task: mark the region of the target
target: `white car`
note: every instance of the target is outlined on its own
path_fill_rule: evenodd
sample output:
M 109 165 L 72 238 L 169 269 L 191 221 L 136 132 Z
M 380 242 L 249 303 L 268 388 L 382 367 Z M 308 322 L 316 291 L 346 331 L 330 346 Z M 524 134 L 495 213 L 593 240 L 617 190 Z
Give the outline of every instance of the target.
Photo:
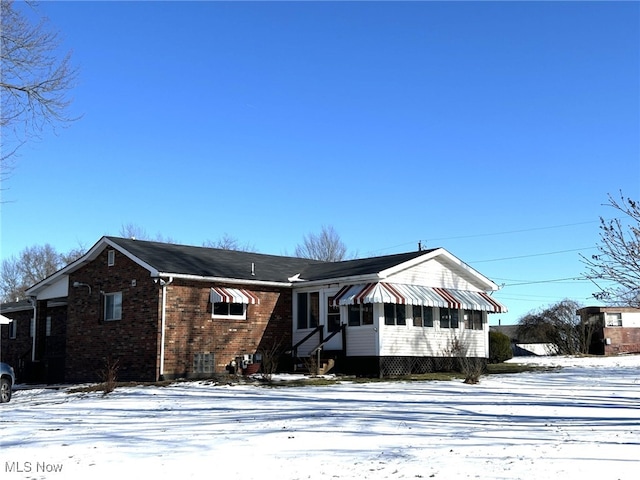
M 6 403 L 11 400 L 12 392 L 13 387 L 15 383 L 15 375 L 14 371 L 12 367 L 5 363 L 0 362 L 0 403 Z

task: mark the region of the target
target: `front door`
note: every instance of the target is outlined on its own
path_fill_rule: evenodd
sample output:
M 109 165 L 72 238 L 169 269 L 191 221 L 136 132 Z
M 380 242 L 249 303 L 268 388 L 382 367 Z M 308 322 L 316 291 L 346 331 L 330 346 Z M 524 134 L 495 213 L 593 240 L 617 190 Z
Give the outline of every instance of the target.
M 340 307 L 333 305 L 334 296 L 338 292 L 338 288 L 334 290 L 326 291 L 323 296 L 324 300 L 325 313 L 324 326 L 325 324 L 324 338 L 326 338 L 334 332 L 338 331 L 340 327 Z M 342 350 L 342 333 L 336 333 L 336 335 L 328 341 L 323 350 Z

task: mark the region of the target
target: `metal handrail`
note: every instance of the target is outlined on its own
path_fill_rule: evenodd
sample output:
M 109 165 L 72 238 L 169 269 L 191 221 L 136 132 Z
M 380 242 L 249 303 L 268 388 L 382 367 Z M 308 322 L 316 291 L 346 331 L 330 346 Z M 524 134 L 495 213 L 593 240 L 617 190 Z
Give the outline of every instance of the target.
M 297 357 L 297 353 L 298 347 L 304 343 L 317 333 L 323 330 L 324 326 L 325 325 L 318 325 L 317 327 L 301 340 L 295 344 L 292 348 L 292 355 L 294 358 Z
M 310 351 L 310 356 L 314 354 L 324 346 L 331 339 L 336 335 L 344 330 L 346 326 L 345 324 L 342 324 L 339 329 L 338 329 L 333 332 L 319 344 L 314 348 Z

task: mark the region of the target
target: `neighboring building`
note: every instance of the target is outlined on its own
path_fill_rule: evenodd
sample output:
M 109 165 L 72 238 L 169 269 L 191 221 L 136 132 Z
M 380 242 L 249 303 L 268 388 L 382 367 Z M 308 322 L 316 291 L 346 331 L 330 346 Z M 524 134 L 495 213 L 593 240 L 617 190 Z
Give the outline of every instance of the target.
M 640 309 L 629 307 L 601 307 L 585 307 L 577 311 L 586 332 L 591 335 L 589 353 L 596 354 L 603 354 L 640 353 Z
M 539 356 L 556 355 L 558 351 L 557 345 L 552 343 L 544 342 L 530 335 L 523 335 L 519 330 L 519 325 L 499 325 L 495 326 L 490 326 L 490 331 L 500 332 L 510 338 L 512 351 L 514 356 Z
M 445 250 L 437 249 L 338 262 L 322 262 L 298 258 L 107 237 L 103 237 L 81 258 L 27 290 L 34 302 L 2 314 L 17 320 L 13 338 L 7 325 L 2 327 L 2 358 L 22 362 L 32 381 L 97 381 L 108 362 L 117 362 L 119 380 L 147 380 L 206 377 L 227 371 L 236 359 L 259 360 L 259 353 L 281 345 L 299 358 L 316 358 L 333 363 L 338 371 L 360 374 L 388 375 L 431 370 L 439 359 L 460 355 L 483 358 L 488 357 L 488 314 L 507 310 L 486 293 L 499 289 L 495 284 Z

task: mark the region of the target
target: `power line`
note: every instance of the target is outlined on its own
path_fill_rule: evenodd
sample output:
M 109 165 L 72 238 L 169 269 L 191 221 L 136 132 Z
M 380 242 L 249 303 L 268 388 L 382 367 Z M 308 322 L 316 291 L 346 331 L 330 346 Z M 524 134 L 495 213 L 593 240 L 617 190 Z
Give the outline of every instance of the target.
M 570 227 L 590 224 L 599 223 L 599 221 L 591 220 L 593 221 L 588 221 L 564 224 L 523 229 L 498 232 L 481 233 L 468 235 L 455 236 L 447 237 L 427 238 L 427 241 L 433 242 L 436 241 L 460 239 L 466 239 L 483 237 L 505 235 L 519 233 L 526 233 L 528 232 Z M 404 247 L 408 245 L 416 245 L 422 241 L 414 241 L 408 242 L 375 250 L 377 252 Z M 423 246 L 423 248 L 426 244 L 426 241 Z
M 599 223 L 598 221 L 587 221 L 575 223 L 549 226 L 543 227 L 537 227 L 533 228 L 516 230 L 500 232 L 477 234 L 460 236 L 448 237 L 434 238 L 430 240 L 434 241 L 457 239 L 470 238 L 492 236 L 517 233 L 523 233 L 527 232 L 569 227 L 588 224 Z
M 527 281 L 523 281 L 519 283 L 507 284 L 503 284 L 502 287 L 507 287 L 527 285 L 537 284 L 554 283 L 564 283 L 570 281 L 577 283 L 584 282 L 588 281 L 588 279 L 584 277 L 568 277 L 570 278 L 554 279 L 549 280 Z
M 565 250 L 525 255 L 499 258 L 495 259 L 481 260 L 466 262 L 470 264 L 475 263 L 484 263 L 489 262 L 509 260 L 527 258 L 543 256 L 574 252 L 593 249 L 598 247 L 584 247 L 582 248 Z

